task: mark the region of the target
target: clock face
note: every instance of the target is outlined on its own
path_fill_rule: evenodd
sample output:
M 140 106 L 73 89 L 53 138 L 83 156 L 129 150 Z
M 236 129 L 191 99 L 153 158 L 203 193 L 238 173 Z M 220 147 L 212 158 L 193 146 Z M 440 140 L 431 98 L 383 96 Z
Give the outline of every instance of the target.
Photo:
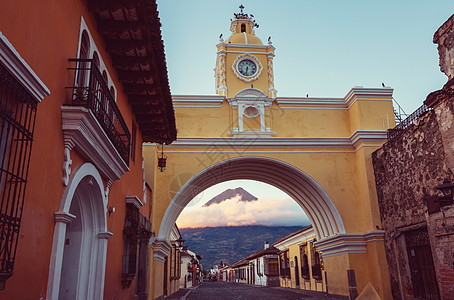
M 257 66 L 252 60 L 246 59 L 239 62 L 237 68 L 240 74 L 247 77 L 253 76 L 257 71 Z

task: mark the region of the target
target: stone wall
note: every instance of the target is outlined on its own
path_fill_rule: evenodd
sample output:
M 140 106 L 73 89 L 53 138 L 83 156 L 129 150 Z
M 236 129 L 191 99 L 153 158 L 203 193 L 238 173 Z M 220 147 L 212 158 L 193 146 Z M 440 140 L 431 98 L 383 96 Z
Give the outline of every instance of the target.
M 442 299 L 453 299 L 454 289 L 453 247 L 454 243 L 454 206 L 450 205 L 440 208 L 437 201 L 433 201 L 440 192 L 435 188 L 442 183 L 445 178 L 453 179 L 454 161 L 454 97 L 442 90 L 435 92 L 437 100 L 431 99 L 433 110 L 425 113 L 399 135 L 385 144 L 379 149 L 373 153 L 373 161 L 379 205 L 385 237 L 385 246 L 389 269 L 392 291 L 394 299 L 410 299 L 416 294 L 410 270 L 405 236 L 416 230 L 422 230 L 428 233 L 440 295 Z M 429 215 L 426 200 L 436 207 Z M 454 86 L 454 81 L 450 80 L 443 90 Z

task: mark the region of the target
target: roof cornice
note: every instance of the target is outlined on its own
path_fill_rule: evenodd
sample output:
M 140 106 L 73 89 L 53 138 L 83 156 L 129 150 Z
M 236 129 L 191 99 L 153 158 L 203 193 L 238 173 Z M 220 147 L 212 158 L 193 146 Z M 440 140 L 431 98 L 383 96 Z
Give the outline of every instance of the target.
M 309 240 L 307 239 L 315 238 L 315 232 L 313 227 L 312 227 L 297 234 L 289 237 L 288 238 L 278 242 L 278 243 L 273 244 L 273 246 L 280 250 L 287 248 L 291 245 L 296 244 L 304 240 Z
M 347 109 L 357 101 L 392 101 L 393 89 L 388 87 L 380 88 L 372 88 L 354 87 L 348 92 L 344 98 L 331 98 L 297 97 L 277 97 L 276 101 L 279 106 L 283 108 L 287 108 L 289 107 L 296 108 L 313 107 L 328 108 Z
M 220 43 L 216 45 L 217 48 L 221 47 L 230 48 L 244 48 L 263 49 L 267 50 L 270 49 L 275 50 L 275 47 L 271 45 L 267 45 L 249 44 L 243 44 L 225 43 Z M 265 51 L 264 53 L 266 53 Z
M 337 148 L 356 148 L 362 143 L 366 142 L 379 143 L 387 142 L 387 131 L 379 130 L 380 131 L 362 130 L 358 130 L 348 137 L 273 137 L 269 138 L 245 137 L 238 138 L 236 137 L 178 137 L 177 141 L 168 146 L 167 149 L 182 148 L 240 148 L 244 147 L 249 148 Z
M 173 103 L 176 106 L 193 105 L 213 105 L 217 106 L 221 105 L 224 100 L 226 97 L 225 96 L 211 95 L 172 95 L 172 99 Z

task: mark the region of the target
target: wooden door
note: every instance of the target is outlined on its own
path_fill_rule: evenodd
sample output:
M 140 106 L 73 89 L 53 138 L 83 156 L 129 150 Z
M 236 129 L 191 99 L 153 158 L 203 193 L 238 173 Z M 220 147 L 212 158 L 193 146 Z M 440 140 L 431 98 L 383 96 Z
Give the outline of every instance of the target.
M 405 233 L 406 242 L 412 281 L 415 298 L 424 299 L 440 299 L 438 289 L 432 255 L 428 234 L 426 228 L 410 231 Z

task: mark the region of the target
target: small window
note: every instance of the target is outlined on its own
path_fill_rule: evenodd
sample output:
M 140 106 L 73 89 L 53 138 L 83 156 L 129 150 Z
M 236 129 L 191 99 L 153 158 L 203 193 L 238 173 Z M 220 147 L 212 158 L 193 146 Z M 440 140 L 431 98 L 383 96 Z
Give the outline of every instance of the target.
M 307 254 L 304 254 L 302 258 L 302 262 L 301 271 L 302 277 L 307 280 L 311 279 L 310 278 L 309 267 Z
M 0 286 L 4 286 L 6 279 L 13 274 L 13 268 L 17 244 L 19 239 L 19 232 L 23 207 L 25 198 L 25 192 L 34 130 L 35 118 L 37 103 L 31 95 L 15 77 L 0 63 L 0 196 L 1 200 L 0 213 L 0 228 L 1 232 L 0 245 L 0 274 L 7 274 L 0 278 Z M 0 50 L 0 55 L 3 54 Z
M 96 51 L 93 54 L 93 61 L 97 68 L 99 69 L 100 67 L 100 61 L 99 56 Z
M 112 85 L 109 89 L 110 92 L 115 102 L 116 97 L 115 99 L 116 96 L 115 94 L 115 90 Z
M 243 24 L 241 24 L 241 32 L 246 32 L 246 26 L 243 22 Z
M 76 86 L 83 87 L 85 87 L 88 79 L 88 62 L 84 61 L 80 62 L 79 70 L 80 70 L 77 75 L 77 77 Z M 79 59 L 88 59 L 88 57 L 90 49 L 90 44 L 88 35 L 87 31 L 84 30 L 82 34 L 79 55 Z
M 260 114 L 259 110 L 256 107 L 250 106 L 244 110 L 244 115 L 249 118 L 255 118 L 260 115 Z
M 132 161 L 135 162 L 135 158 L 136 144 L 136 133 L 137 129 L 135 124 L 133 121 L 132 126 L 131 143 L 131 151 L 130 149 L 131 157 Z
M 108 80 L 107 72 L 104 70 L 103 69 L 102 76 L 107 86 Z M 99 67 L 98 64 L 97 66 Z
M 315 250 L 313 257 L 314 264 L 312 266 L 312 277 L 317 280 L 322 280 L 321 263 L 319 253 L 316 251 Z

